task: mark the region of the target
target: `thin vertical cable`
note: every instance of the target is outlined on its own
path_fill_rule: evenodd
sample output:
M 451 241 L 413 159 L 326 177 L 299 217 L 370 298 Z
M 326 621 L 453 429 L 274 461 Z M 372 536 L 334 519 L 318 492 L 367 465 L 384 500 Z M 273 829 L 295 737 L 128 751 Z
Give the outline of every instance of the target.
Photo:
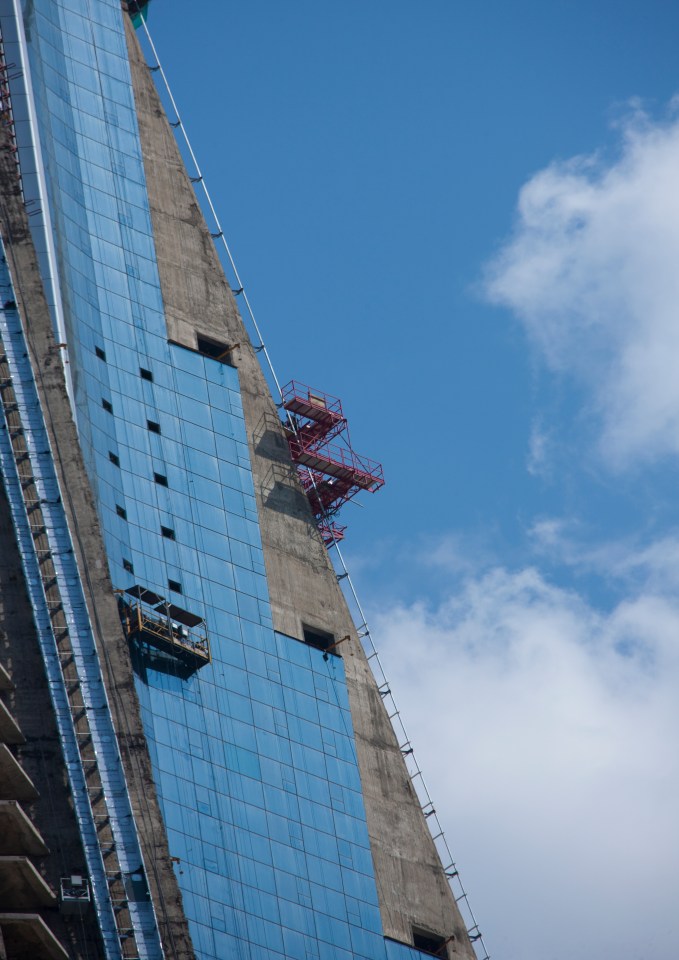
M 388 711 L 411 781 L 416 792 L 454 897 L 465 919 L 468 935 L 478 960 L 491 960 L 478 924 L 469 902 L 467 892 L 462 883 L 420 767 L 416 760 L 402 719 L 392 694 L 360 600 L 337 539 L 333 536 L 333 544 L 341 572 L 336 577 L 341 581 L 346 581 L 349 591 L 349 598 L 359 616 L 357 632 L 362 642 L 368 641 L 366 653 L 379 689 L 384 691 L 383 700 L 388 699 L 391 706 Z M 201 185 L 216 230 L 212 237 L 221 240 L 251 321 L 259 341 L 256 351 L 263 353 L 282 405 L 282 389 L 239 273 L 193 149 L 146 22 L 142 18 L 142 25 L 155 61 L 151 69 L 160 75 L 176 118 L 172 125 L 174 129 L 180 130 L 196 174 L 191 179 L 195 186 Z M 297 433 L 294 419 L 288 411 L 287 417 L 293 431 Z

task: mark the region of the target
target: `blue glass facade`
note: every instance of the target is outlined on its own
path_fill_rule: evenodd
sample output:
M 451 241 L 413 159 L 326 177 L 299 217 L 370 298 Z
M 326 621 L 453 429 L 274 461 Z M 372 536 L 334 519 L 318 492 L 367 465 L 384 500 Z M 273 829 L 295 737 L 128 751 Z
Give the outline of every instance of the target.
M 122 591 L 137 583 L 206 621 L 212 661 L 191 674 L 138 650 L 135 663 L 137 691 L 172 856 L 197 956 L 222 960 L 262 957 L 329 960 L 403 960 L 423 954 L 383 938 L 342 660 L 273 631 L 237 369 L 168 342 L 119 0 L 34 0 L 26 6 L 26 30 L 64 305 L 79 435 L 99 512 L 114 587 Z
M 341 660 L 291 639 L 243 622 L 241 640 L 220 638 L 211 676 L 203 669 L 190 685 L 160 673 L 149 674 L 142 700 L 156 765 L 172 853 L 181 861 L 176 865 L 196 946 L 204 957 L 258 957 L 264 949 L 270 957 L 376 958 L 384 953 L 374 880 Z

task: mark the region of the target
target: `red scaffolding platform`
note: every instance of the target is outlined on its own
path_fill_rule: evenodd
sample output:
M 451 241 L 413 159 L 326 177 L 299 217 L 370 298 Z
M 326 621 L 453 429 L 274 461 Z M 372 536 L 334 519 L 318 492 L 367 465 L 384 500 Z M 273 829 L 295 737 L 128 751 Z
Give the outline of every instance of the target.
M 282 389 L 282 405 L 289 415 L 285 424 L 292 459 L 295 464 L 324 540 L 328 546 L 343 539 L 345 527 L 340 527 L 330 520 L 343 505 L 363 489 L 373 493 L 384 484 L 383 468 L 379 463 L 355 453 L 351 446 L 347 422 L 339 399 L 294 380 Z
M 330 547 L 335 543 L 342 541 L 346 530 L 346 526 L 341 526 L 332 521 L 326 521 L 322 520 L 318 522 L 318 529 L 326 546 Z
M 347 428 L 347 421 L 343 414 L 340 400 L 320 391 L 314 390 L 298 381 L 293 380 L 282 389 L 283 406 L 291 414 L 297 438 L 303 441 L 328 441 Z M 291 423 L 285 424 L 292 430 Z

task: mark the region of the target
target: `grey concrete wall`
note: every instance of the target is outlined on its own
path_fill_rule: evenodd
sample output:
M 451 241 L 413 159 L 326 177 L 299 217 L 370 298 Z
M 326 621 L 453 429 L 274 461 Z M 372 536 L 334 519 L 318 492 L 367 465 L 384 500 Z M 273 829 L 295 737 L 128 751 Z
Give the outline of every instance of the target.
M 181 960 L 190 960 L 194 957 L 155 790 L 134 682 L 128 647 L 122 628 L 110 579 L 94 501 L 83 462 L 66 390 L 60 355 L 52 333 L 51 320 L 40 277 L 38 264 L 17 182 L 13 156 L 9 148 L 7 127 L 0 126 L 0 228 L 8 252 L 8 262 L 15 288 L 19 310 L 26 329 L 30 354 L 49 435 L 85 594 L 94 631 L 149 880 L 166 955 Z M 62 780 L 60 748 L 53 743 L 51 768 Z
M 128 44 L 169 338 L 195 349 L 197 333 L 241 346 L 233 352 L 240 378 L 275 629 L 302 639 L 302 624 L 351 639 L 340 647 L 345 664 L 374 864 L 385 935 L 412 943 L 412 925 L 452 938 L 449 956 L 471 958 L 475 957 L 411 783 L 395 737 L 333 569 L 291 461 L 275 405 L 224 274 L 211 237 L 198 206 L 175 141 L 133 31 L 128 29 Z

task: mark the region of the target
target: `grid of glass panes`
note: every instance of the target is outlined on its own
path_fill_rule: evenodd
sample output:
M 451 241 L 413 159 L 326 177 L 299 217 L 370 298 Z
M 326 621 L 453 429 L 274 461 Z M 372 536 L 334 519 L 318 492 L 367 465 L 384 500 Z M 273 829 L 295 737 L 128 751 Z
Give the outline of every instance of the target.
M 143 657 L 136 658 L 137 682 L 156 780 L 191 931 L 200 958 L 286 957 L 343 960 L 385 957 L 370 852 L 341 660 L 273 632 L 236 370 L 167 342 L 119 0 L 34 0 L 28 15 L 32 70 L 64 297 L 81 441 L 97 498 L 114 585 L 123 589 L 137 582 L 207 620 L 213 661 L 188 678 L 166 663 L 161 671 Z

